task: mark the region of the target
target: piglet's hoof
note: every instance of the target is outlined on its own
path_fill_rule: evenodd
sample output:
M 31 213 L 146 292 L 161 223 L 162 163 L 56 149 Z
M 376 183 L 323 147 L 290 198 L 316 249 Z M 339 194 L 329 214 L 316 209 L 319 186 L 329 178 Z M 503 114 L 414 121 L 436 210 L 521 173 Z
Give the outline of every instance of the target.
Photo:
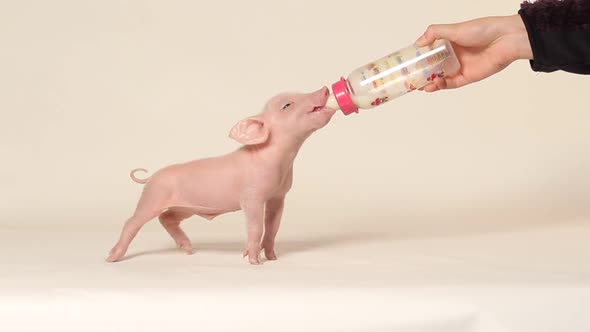
M 125 254 L 126 253 L 126 249 L 122 246 L 120 245 L 116 245 L 110 252 L 108 257 L 106 259 L 107 262 L 116 262 L 120 260 Z
M 265 255 L 268 260 L 277 260 L 277 257 L 275 252 L 274 251 L 274 250 L 269 251 L 265 250 Z
M 262 263 L 260 259 L 260 253 L 261 249 L 260 246 L 256 246 L 258 247 L 250 247 L 245 249 L 243 255 L 244 258 L 248 257 L 247 258 L 249 263 L 253 265 L 262 265 Z
M 185 242 L 183 242 L 177 243 L 177 249 L 178 249 L 185 252 L 187 255 L 191 255 L 194 253 L 191 242 L 189 241 Z
M 263 242 L 262 248 L 264 251 L 266 259 L 270 261 L 273 260 L 277 260 L 277 258 L 276 254 L 274 250 L 274 244 L 264 244 Z

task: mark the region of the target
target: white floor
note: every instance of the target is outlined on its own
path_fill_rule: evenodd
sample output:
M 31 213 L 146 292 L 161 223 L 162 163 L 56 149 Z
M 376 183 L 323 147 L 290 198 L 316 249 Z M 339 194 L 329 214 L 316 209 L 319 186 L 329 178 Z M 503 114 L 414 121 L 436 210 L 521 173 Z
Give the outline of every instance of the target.
M 280 237 L 278 247 L 279 260 L 251 267 L 240 256 L 242 234 L 211 226 L 197 226 L 214 232 L 190 234 L 196 250 L 194 255 L 188 256 L 174 250 L 164 230 L 149 226 L 134 242 L 125 261 L 110 265 L 103 260 L 117 234 L 102 232 L 0 230 L 0 251 L 2 255 L 0 274 L 0 331 L 272 331 L 398 331 L 409 332 L 536 331 L 590 331 L 590 222 L 574 222 L 548 225 L 535 225 L 517 230 L 470 234 L 460 236 L 404 237 L 383 229 L 370 233 L 343 228 L 296 234 L 287 232 Z

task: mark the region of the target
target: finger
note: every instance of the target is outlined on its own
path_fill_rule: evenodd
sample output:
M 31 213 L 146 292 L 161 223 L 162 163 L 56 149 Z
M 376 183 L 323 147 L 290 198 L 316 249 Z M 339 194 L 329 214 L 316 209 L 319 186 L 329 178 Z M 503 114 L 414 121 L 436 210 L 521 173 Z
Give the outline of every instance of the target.
M 437 86 L 433 83 L 431 82 L 429 83 L 428 83 L 424 86 L 418 89 L 419 91 L 432 92 L 436 87 Z
M 460 75 L 458 76 L 448 77 L 444 79 L 446 85 L 445 89 L 454 89 L 462 87 L 470 83 L 464 76 Z
M 427 92 L 435 92 L 441 90 L 450 89 L 454 89 L 462 87 L 470 83 L 462 76 L 457 76 L 455 77 L 437 78 L 429 85 L 423 89 Z
M 446 80 L 444 78 L 436 77 L 433 82 L 437 87 L 440 90 L 446 89 L 448 85 Z
M 424 91 L 428 93 L 434 92 L 440 90 L 438 86 L 434 84 L 430 84 L 424 87 Z
M 416 46 L 421 47 L 426 46 L 431 44 L 435 41 L 439 39 L 446 39 L 454 42 L 456 39 L 457 24 L 436 24 L 434 25 L 430 25 L 426 30 L 423 35 L 415 41 Z

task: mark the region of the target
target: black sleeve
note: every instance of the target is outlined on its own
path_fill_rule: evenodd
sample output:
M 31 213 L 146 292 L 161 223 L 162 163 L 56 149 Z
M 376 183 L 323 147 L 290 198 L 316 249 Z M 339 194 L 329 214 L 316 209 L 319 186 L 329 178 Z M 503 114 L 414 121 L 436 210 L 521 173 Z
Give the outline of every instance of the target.
M 559 70 L 579 74 L 590 74 L 590 0 L 538 0 L 534 2 L 523 2 L 518 13 L 521 17 L 526 27 L 534 58 L 530 62 L 532 70 L 538 72 L 553 72 Z

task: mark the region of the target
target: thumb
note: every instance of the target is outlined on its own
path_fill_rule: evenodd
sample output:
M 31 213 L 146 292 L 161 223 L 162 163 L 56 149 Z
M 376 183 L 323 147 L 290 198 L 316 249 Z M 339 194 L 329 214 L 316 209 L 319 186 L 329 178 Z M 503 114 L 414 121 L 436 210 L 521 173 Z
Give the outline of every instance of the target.
M 435 41 L 441 39 L 446 39 L 452 41 L 456 41 L 456 33 L 458 26 L 455 24 L 438 24 L 434 25 L 430 25 L 426 30 L 423 35 L 415 41 L 416 46 L 421 47 L 426 46 L 431 44 Z

